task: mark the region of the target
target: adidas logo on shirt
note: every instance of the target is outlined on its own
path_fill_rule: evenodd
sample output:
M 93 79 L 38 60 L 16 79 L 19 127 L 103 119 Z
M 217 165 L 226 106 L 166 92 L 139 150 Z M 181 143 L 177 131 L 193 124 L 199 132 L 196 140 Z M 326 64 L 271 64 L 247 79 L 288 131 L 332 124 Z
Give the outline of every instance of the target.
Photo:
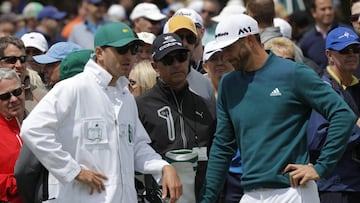
M 278 88 L 275 88 L 270 94 L 270 96 L 281 96 L 282 94 Z

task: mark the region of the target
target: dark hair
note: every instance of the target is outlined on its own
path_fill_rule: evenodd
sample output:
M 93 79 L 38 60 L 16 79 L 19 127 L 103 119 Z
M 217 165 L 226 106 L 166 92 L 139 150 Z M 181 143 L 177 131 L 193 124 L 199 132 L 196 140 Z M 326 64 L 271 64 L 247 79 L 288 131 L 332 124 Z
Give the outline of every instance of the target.
M 256 39 L 260 45 L 262 44 L 260 34 L 256 34 L 254 35 Z
M 274 1 L 272 0 L 248 0 L 246 5 L 247 9 L 253 16 L 252 16 L 258 23 L 260 27 L 268 26 L 272 26 L 273 24 L 273 20 L 275 17 L 275 8 Z
M 203 4 L 205 1 L 206 1 L 216 5 L 217 9 L 217 12 L 216 10 L 217 14 L 220 12 L 221 8 L 220 2 L 217 0 L 204 0 Z
M 25 48 L 24 44 L 21 39 L 17 38 L 13 36 L 3 36 L 5 37 L 0 37 L 0 57 L 3 57 L 4 55 L 4 50 L 11 44 L 24 51 L 25 53 Z

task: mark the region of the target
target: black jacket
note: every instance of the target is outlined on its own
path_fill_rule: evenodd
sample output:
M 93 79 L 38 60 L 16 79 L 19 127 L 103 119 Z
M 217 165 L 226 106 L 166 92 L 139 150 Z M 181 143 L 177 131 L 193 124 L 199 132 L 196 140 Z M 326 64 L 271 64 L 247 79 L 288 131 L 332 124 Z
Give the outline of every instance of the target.
M 207 147 L 209 152 L 216 126 L 215 106 L 211 105 L 207 100 L 195 94 L 189 89 L 187 83 L 182 90 L 175 91 L 158 79 L 156 85 L 151 89 L 136 99 L 138 107 L 140 119 L 152 141 L 151 145 L 155 150 L 164 157 L 166 152 L 177 149 L 191 149 L 194 147 Z M 207 162 L 199 162 L 196 177 L 196 194 L 198 194 L 204 180 Z

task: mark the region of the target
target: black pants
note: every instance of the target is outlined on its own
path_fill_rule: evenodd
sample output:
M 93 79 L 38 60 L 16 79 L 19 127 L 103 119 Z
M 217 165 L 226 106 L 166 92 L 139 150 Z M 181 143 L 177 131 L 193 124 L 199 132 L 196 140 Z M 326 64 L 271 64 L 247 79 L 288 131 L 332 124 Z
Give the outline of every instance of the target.
M 360 201 L 360 192 L 320 192 L 320 202 L 323 203 L 359 203 Z
M 223 190 L 222 198 L 222 202 L 227 203 L 239 203 L 239 202 L 243 195 L 243 189 L 241 185 L 241 174 L 229 172 L 227 176 L 225 184 Z

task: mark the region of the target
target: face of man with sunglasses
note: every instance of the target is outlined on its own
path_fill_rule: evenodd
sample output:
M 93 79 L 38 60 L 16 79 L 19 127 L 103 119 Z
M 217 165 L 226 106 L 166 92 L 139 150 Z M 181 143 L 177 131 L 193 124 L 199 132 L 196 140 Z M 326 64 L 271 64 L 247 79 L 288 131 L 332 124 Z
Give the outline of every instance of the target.
M 108 46 L 100 47 L 96 47 L 95 51 L 97 60 L 98 63 L 105 68 L 108 72 L 112 74 L 113 77 L 112 82 L 115 82 L 119 77 L 124 76 L 128 77 L 131 69 L 132 68 L 136 59 L 136 54 L 138 51 L 139 44 L 136 42 L 132 42 L 122 47 L 112 47 Z
M 25 49 L 21 49 L 13 44 L 11 44 L 9 43 L 7 47 L 4 50 L 4 54 L 1 58 L 0 56 L 0 63 L 1 67 L 14 69 L 20 78 L 22 82 L 24 81 L 26 73 L 25 64 L 26 60 Z
M 197 36 L 193 34 L 194 33 L 187 29 L 179 29 L 179 30 L 175 32 L 181 39 L 184 47 L 188 49 L 190 52 L 191 55 L 194 51 L 195 49 L 196 39 L 197 41 Z
M 24 113 L 25 103 L 24 104 L 25 97 L 23 92 L 23 88 L 21 84 L 17 79 L 13 78 L 14 79 L 2 79 L 0 82 L 0 112 L 4 117 L 9 119 L 14 117 L 16 116 L 20 116 Z
M 360 15 L 360 1 L 356 1 L 358 2 L 353 3 L 351 7 L 351 13 L 350 20 L 352 23 L 352 25 L 355 31 L 359 36 L 360 34 L 360 17 L 359 19 Z
M 359 58 L 360 48 L 359 46 L 354 44 L 355 45 L 350 45 L 339 51 L 331 50 L 326 50 L 326 54 L 328 58 L 329 62 L 329 64 L 335 66 L 340 72 L 349 73 L 350 75 L 355 71 L 357 67 L 359 62 Z
M 161 59 L 159 61 L 155 61 L 153 64 L 154 69 L 156 70 L 159 75 L 159 78 L 173 89 L 179 89 L 183 87 L 185 85 L 188 72 L 189 60 L 189 52 L 185 50 L 178 50 L 170 52 Z

